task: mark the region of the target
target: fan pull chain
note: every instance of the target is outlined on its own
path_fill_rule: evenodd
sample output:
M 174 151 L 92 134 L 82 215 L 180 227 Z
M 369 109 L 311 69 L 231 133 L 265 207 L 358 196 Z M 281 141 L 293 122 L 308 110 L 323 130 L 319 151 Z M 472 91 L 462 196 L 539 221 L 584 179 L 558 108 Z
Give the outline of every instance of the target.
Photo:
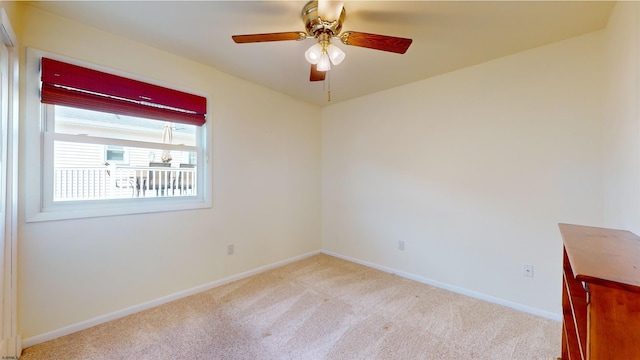
M 327 71 L 326 74 L 325 83 L 327 83 L 327 90 L 328 102 L 332 101 L 331 100 L 331 92 L 330 71 Z

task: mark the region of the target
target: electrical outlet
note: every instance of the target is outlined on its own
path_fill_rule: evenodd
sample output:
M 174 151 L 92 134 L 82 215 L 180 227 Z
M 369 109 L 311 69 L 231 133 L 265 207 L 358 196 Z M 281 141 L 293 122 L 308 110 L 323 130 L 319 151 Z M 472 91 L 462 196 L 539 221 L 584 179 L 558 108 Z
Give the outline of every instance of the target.
M 531 264 L 522 264 L 522 276 L 525 277 L 533 277 L 533 265 Z
M 227 254 L 229 255 L 233 255 L 234 251 L 234 246 L 233 244 L 229 244 L 227 247 Z
M 399 242 L 398 240 L 398 249 L 402 251 L 406 250 L 405 249 L 405 245 L 404 241 L 400 240 Z

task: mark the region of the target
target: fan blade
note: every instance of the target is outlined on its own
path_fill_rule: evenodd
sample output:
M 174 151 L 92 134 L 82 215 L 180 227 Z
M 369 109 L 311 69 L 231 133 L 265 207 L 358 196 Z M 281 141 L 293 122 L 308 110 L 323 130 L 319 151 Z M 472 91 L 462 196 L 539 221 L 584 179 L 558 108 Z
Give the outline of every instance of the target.
M 311 66 L 310 77 L 310 81 L 323 81 L 325 78 L 326 72 L 317 70 L 317 66 L 316 64 L 312 64 Z
M 385 51 L 404 54 L 412 43 L 412 39 L 365 33 L 349 31 L 344 33 L 340 36 L 340 40 L 346 45 L 350 45 Z
M 322 20 L 330 22 L 334 21 L 339 19 L 343 9 L 344 1 L 332 0 L 318 0 L 318 6 L 317 8 L 318 14 Z
M 303 32 L 282 32 L 278 33 L 253 34 L 241 35 L 233 35 L 232 38 L 236 43 L 246 43 L 265 42 L 276 41 L 297 40 L 301 40 L 306 39 L 307 35 Z

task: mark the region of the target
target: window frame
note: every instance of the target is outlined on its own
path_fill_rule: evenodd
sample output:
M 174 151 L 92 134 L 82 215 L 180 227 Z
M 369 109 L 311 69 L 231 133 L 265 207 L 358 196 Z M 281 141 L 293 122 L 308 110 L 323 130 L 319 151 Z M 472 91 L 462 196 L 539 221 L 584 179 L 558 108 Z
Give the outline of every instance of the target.
M 22 165 L 25 176 L 25 221 L 30 222 L 149 213 L 209 208 L 213 207 L 212 196 L 212 165 L 210 160 L 212 131 L 211 110 L 211 100 L 210 95 L 153 80 L 98 65 L 83 62 L 63 56 L 31 48 L 27 49 L 26 65 L 25 148 Z M 53 202 L 53 177 L 45 178 L 44 174 L 53 174 L 53 145 L 54 139 L 66 138 L 66 135 L 47 132 L 47 117 L 53 114 L 47 114 L 48 105 L 40 103 L 40 60 L 44 57 L 116 75 L 205 97 L 207 101 L 207 112 L 205 124 L 201 126 L 197 145 L 198 151 L 197 196 L 92 200 L 83 200 L 64 202 Z M 103 138 L 94 138 L 91 142 L 96 143 L 105 142 Z M 117 140 L 109 140 L 109 145 L 120 145 Z M 180 145 L 165 145 L 177 149 Z M 37 166 L 29 166 L 25 164 L 37 164 Z

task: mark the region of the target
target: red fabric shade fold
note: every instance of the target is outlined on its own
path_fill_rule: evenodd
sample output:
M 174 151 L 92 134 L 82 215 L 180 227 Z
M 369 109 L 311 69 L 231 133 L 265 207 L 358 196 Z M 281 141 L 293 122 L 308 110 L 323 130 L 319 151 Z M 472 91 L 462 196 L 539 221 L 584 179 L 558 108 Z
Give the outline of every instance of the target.
M 190 124 L 200 126 L 206 122 L 206 98 L 176 90 L 86 68 L 47 58 L 42 58 L 42 83 L 41 102 L 46 103 L 80 108 L 97 111 L 149 118 L 159 120 Z

